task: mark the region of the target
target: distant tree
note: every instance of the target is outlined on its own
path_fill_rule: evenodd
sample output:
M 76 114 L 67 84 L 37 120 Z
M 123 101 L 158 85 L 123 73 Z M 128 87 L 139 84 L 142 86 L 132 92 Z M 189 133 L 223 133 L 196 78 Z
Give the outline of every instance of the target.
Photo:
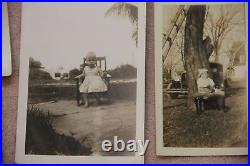
M 241 5 L 237 6 L 233 4 L 230 4 L 226 5 L 224 4 L 219 6 L 220 12 L 216 16 L 212 11 L 210 12 L 208 11 L 205 23 L 204 30 L 205 34 L 210 37 L 213 46 L 213 50 L 215 57 L 215 61 L 218 61 L 219 55 L 219 51 L 225 38 L 230 34 L 230 32 L 243 24 L 245 20 L 244 18 L 241 20 L 237 19 L 237 17 L 243 10 L 244 12 L 244 5 Z
M 72 79 L 81 74 L 81 71 L 79 69 L 75 68 L 69 71 L 69 79 Z
M 39 61 L 34 60 L 31 56 L 29 59 L 29 68 L 36 69 L 34 68 L 38 69 L 42 69 L 43 68 L 41 62 Z
M 136 78 L 137 74 L 137 69 L 131 65 L 127 64 L 126 65 L 122 65 L 117 67 L 117 68 L 110 70 L 108 70 L 108 72 L 112 77 L 113 78 Z
M 42 69 L 45 67 L 43 67 L 41 62 L 39 61 L 34 60 L 32 57 L 30 57 L 29 62 L 29 79 L 32 80 L 50 80 L 52 79 L 51 75 L 47 72 Z

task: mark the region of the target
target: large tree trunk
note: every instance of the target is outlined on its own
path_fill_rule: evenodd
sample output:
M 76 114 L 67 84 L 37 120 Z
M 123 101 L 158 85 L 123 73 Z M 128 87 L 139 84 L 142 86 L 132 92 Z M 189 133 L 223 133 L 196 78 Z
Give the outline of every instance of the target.
M 219 52 L 218 54 L 219 50 L 219 46 L 218 41 L 214 43 L 214 50 L 215 60 L 213 61 L 218 62 L 219 60 Z
M 202 43 L 203 39 L 203 33 L 205 17 L 206 8 L 205 5 L 191 5 L 187 14 L 185 29 L 184 45 L 185 67 L 187 74 L 188 90 L 189 88 L 188 99 L 188 109 L 194 109 L 194 103 L 193 99 L 194 93 L 198 92 L 197 91 L 197 86 L 196 81 L 198 77 L 198 69 L 203 68 L 207 68 L 209 71 L 209 63 Z

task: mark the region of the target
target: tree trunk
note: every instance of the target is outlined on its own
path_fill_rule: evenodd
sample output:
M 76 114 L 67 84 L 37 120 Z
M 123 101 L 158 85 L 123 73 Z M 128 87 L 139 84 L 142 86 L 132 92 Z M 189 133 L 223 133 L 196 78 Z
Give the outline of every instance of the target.
M 218 56 L 219 52 L 218 54 L 219 50 L 218 52 L 219 48 L 219 46 L 218 41 L 214 43 L 214 50 L 215 60 L 213 61 L 218 62 L 219 60 L 219 54 Z
M 210 74 L 209 65 L 209 63 L 202 43 L 203 39 L 203 33 L 205 17 L 206 8 L 205 5 L 191 5 L 187 14 L 185 29 L 184 44 L 185 67 L 187 74 L 187 80 L 189 92 L 188 95 L 188 100 L 187 104 L 188 108 L 193 110 L 195 105 L 194 104 L 193 96 L 197 91 L 197 86 L 196 81 L 198 77 L 198 69 L 203 68 L 207 68 Z

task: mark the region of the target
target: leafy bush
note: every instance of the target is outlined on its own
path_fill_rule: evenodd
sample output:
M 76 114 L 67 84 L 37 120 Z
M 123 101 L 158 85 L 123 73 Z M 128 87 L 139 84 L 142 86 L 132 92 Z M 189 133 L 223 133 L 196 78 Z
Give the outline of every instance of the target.
M 39 61 L 34 60 L 32 57 L 30 57 L 29 62 L 29 80 L 51 80 L 52 78 L 50 74 L 46 71 L 43 70 L 43 67 L 41 62 Z
M 38 108 L 33 106 L 28 106 L 27 115 L 26 134 L 25 153 L 28 154 L 51 155 L 89 155 L 92 153 L 90 148 L 85 147 L 79 142 L 72 137 L 59 134 L 54 130 L 52 126 L 54 118 L 49 112 L 47 114 L 42 111 Z
M 31 104 L 53 101 L 55 102 L 61 100 L 76 100 L 76 93 L 77 91 L 75 81 L 63 81 L 65 82 L 59 81 L 52 81 L 54 82 L 48 81 L 46 84 L 44 81 L 40 81 L 34 82 L 35 81 L 29 83 L 28 96 L 28 103 Z M 111 99 L 115 99 L 134 100 L 136 97 L 136 82 L 122 82 L 116 83 L 111 82 L 109 91 L 109 95 Z
M 69 75 L 70 79 L 74 79 L 74 78 L 82 73 L 79 69 L 75 68 L 69 71 Z
M 108 72 L 112 77 L 113 78 L 136 78 L 137 76 L 137 69 L 134 67 L 128 64 L 124 65 L 122 65 L 114 69 L 110 70 L 108 70 Z

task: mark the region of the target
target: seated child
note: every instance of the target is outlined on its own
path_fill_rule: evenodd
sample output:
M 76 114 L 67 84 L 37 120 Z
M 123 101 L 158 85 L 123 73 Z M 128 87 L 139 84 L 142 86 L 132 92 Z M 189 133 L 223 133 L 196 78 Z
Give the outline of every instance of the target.
M 215 88 L 215 84 L 213 80 L 212 79 L 208 77 L 208 70 L 204 68 L 200 69 L 199 70 L 199 79 L 198 77 L 197 82 L 198 92 L 201 93 L 210 93 L 214 92 Z
M 98 94 L 95 92 L 103 92 L 107 91 L 107 86 L 105 82 L 102 78 L 103 77 L 103 73 L 101 69 L 100 68 L 96 66 L 96 55 L 94 52 L 90 52 L 86 54 L 86 59 L 85 63 L 88 65 L 84 67 L 83 72 L 82 74 L 76 77 L 76 78 L 85 77 L 84 81 L 80 84 L 79 90 L 82 95 L 82 98 L 85 104 L 85 107 L 88 107 L 89 103 L 88 102 L 88 93 L 93 93 L 95 96 L 98 103 L 99 103 L 100 100 Z
M 203 102 L 204 98 L 206 101 L 208 98 L 213 99 L 216 103 L 218 109 L 224 109 L 225 107 L 225 97 L 224 99 L 225 94 L 222 90 L 218 89 L 215 88 L 215 84 L 213 80 L 212 79 L 208 77 L 208 70 L 204 68 L 200 69 L 199 68 L 199 73 L 197 81 L 198 93 L 197 98 L 198 96 L 197 100 L 201 100 L 199 101 L 201 105 L 196 107 L 201 107 L 198 109 L 202 109 L 203 105 L 202 107 L 204 100 Z M 198 103 L 198 101 L 195 102 Z

